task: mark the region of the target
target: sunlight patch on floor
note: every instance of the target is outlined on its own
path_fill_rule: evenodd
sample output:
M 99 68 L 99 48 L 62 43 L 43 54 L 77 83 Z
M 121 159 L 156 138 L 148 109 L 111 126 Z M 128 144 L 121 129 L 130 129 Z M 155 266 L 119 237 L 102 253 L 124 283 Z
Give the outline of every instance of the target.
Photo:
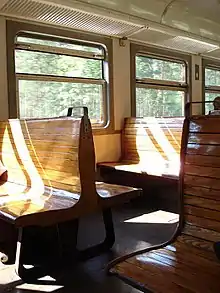
M 162 210 L 158 210 L 158 211 L 153 212 L 141 215 L 141 216 L 136 217 L 123 221 L 126 223 L 147 223 L 164 224 L 169 224 L 178 223 L 179 219 L 179 215 L 174 213 L 168 212 Z
M 26 284 L 23 284 L 16 286 L 17 289 L 24 290 L 39 292 L 53 292 L 64 287 L 65 286 L 59 285 L 46 285 L 34 284 L 30 284 L 24 283 Z M 45 276 L 45 277 L 39 279 L 39 280 L 50 281 L 57 281 L 49 276 Z

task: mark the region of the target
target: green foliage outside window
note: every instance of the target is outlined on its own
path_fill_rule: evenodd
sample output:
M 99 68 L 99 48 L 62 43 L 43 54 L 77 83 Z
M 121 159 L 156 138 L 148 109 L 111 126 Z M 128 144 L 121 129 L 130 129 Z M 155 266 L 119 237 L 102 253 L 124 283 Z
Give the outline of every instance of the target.
M 205 70 L 205 85 L 206 89 L 205 96 L 205 101 L 209 101 L 213 102 L 216 97 L 219 96 L 220 96 L 220 70 L 219 70 L 207 68 Z M 209 103 L 205 105 L 205 114 L 208 114 L 209 112 L 209 111 L 213 110 L 213 103 Z M 212 91 L 212 87 L 215 87 L 215 92 Z M 219 89 L 216 88 L 219 87 Z
M 181 90 L 182 85 L 186 83 L 186 72 L 184 63 L 168 61 L 165 60 L 142 56 L 136 56 L 136 79 L 138 83 L 136 89 L 136 117 L 159 117 L 163 116 L 165 117 L 184 116 L 184 111 L 185 93 L 184 89 Z M 180 83 L 174 86 L 173 85 L 172 82 Z M 148 79 L 151 80 L 151 85 L 148 84 Z M 163 84 L 163 80 L 167 82 L 167 85 Z M 155 81 L 152 86 L 152 80 L 156 80 Z M 172 90 L 169 88 L 166 88 L 172 86 Z
M 104 90 L 105 82 L 103 79 L 103 61 L 95 58 L 86 58 L 74 56 L 68 56 L 64 54 L 32 51 L 18 48 L 15 52 L 15 61 L 16 73 L 18 81 L 19 108 L 20 118 L 41 118 L 62 116 L 67 114 L 67 107 L 75 107 L 84 106 L 88 107 L 89 113 L 92 123 L 102 124 L 104 120 Z M 19 38 L 21 42 L 24 42 L 57 47 L 78 50 L 82 50 L 96 54 L 101 54 L 101 50 L 95 47 L 90 47 L 77 45 L 71 44 L 66 44 L 62 42 L 56 42 L 40 40 L 36 40 L 31 38 Z

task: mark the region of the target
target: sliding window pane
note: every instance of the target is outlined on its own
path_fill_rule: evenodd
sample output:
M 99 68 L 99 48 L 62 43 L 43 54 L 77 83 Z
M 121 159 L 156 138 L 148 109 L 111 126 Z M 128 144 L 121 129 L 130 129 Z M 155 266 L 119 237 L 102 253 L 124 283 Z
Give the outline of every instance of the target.
M 205 71 L 205 86 L 220 86 L 220 71 L 218 70 L 206 68 Z
M 213 103 L 214 99 L 218 96 L 220 96 L 220 93 L 212 93 L 206 92 L 205 95 L 205 101 L 209 101 L 212 103 L 205 104 L 205 114 L 206 114 L 210 113 L 208 112 L 214 110 Z
M 19 80 L 19 98 L 20 118 L 36 118 L 57 117 L 67 115 L 67 111 L 68 107 L 79 107 L 84 106 L 88 107 L 89 115 L 92 123 L 103 123 L 104 118 L 103 108 L 104 110 L 103 99 L 103 86 L 95 84 L 76 83 L 64 82 L 59 82 L 24 80 Z
M 136 56 L 136 78 L 140 79 L 147 78 L 151 79 L 168 81 L 185 82 L 186 80 L 186 75 L 185 64 L 176 62 L 161 60 L 154 58 L 147 57 L 143 56 Z
M 184 91 L 176 91 L 166 90 L 147 88 L 141 88 L 137 87 L 136 90 L 136 117 L 165 117 L 184 116 L 184 98 L 185 94 Z
M 65 42 L 39 39 L 35 38 L 27 37 L 19 37 L 18 35 L 17 40 L 18 41 L 16 42 L 26 44 L 24 43 L 30 44 L 41 45 L 51 47 L 59 48 L 63 48 L 70 49 L 78 51 L 90 52 L 95 54 L 102 55 L 104 50 L 101 48 L 83 45 L 69 43 Z
M 40 52 L 28 51 L 20 50 L 16 50 L 15 55 L 16 73 L 25 74 L 31 74 L 48 75 L 57 76 L 72 77 L 87 78 L 102 79 L 102 61 L 100 60 L 89 59 L 77 57 L 55 54 Z

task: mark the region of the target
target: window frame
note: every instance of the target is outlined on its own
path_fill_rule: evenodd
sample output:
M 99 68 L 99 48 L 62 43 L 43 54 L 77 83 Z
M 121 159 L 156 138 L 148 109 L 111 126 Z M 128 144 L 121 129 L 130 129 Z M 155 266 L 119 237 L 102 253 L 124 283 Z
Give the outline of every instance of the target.
M 178 52 L 174 52 L 156 48 L 142 45 L 134 44 L 136 43 L 131 43 L 131 103 L 132 117 L 136 117 L 136 88 L 138 84 L 138 87 L 160 89 L 178 91 L 184 91 L 184 105 L 191 100 L 191 83 L 189 82 L 191 78 L 191 57 L 187 55 L 182 54 Z M 141 56 L 161 60 L 167 61 L 184 64 L 185 66 L 185 72 L 186 82 L 170 81 L 155 79 L 146 78 L 142 79 L 136 79 L 136 56 Z M 185 110 L 184 115 L 185 117 Z
M 105 37 L 99 37 L 65 30 L 58 29 L 20 22 L 8 21 L 6 22 L 7 36 L 7 58 L 8 80 L 10 80 L 10 85 L 8 82 L 9 106 L 9 118 L 15 118 L 19 117 L 18 85 L 19 80 L 34 80 L 53 81 L 95 84 L 102 85 L 103 103 L 103 110 L 104 118 L 103 124 L 94 124 L 92 125 L 96 132 L 104 133 L 109 132 L 114 132 L 113 106 L 112 89 L 112 40 Z M 68 56 L 102 60 L 102 79 L 78 77 L 68 77 L 53 75 L 42 74 L 20 73 L 15 73 L 15 50 L 17 49 L 25 50 L 35 52 L 42 52 L 54 54 L 60 54 Z M 22 43 L 16 44 L 16 37 L 32 37 L 43 40 L 60 41 L 69 44 L 69 43 L 97 48 L 102 48 L 103 54 L 97 57 L 93 52 L 89 52 L 56 47 L 30 43 L 31 44 Z
M 203 58 L 202 61 L 202 66 L 203 70 L 202 75 L 203 73 L 202 88 L 202 101 L 205 102 L 206 102 L 206 96 L 205 98 L 206 93 L 215 93 L 220 96 L 220 85 L 218 86 L 206 86 L 205 82 L 206 78 L 205 74 L 205 70 L 208 69 L 216 70 L 220 72 L 220 63 L 218 60 L 208 59 Z M 202 112 L 204 116 L 205 114 L 205 103 L 202 103 Z

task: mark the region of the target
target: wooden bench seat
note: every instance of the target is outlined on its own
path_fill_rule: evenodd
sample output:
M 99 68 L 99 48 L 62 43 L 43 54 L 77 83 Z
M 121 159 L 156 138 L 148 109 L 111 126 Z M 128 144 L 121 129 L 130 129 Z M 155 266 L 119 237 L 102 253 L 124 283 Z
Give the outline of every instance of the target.
M 95 182 L 95 155 L 91 125 L 86 113 L 81 119 L 75 119 L 70 117 L 49 119 L 31 120 L 24 120 L 14 119 L 0 122 L 0 161 L 6 170 L 0 177 L 0 220 L 11 223 L 19 229 L 19 243 L 17 256 L 19 265 L 18 271 L 22 279 L 26 278 L 26 273 L 22 262 L 24 247 L 28 237 L 26 232 L 34 227 L 46 227 L 60 225 L 65 228 L 65 223 L 75 221 L 73 226 L 78 226 L 78 219 L 86 214 L 102 211 L 106 229 L 107 237 L 105 247 L 114 245 L 114 233 L 110 207 L 125 202 L 139 195 L 142 190 L 134 188 Z
M 142 173 L 150 175 L 168 177 L 179 177 L 180 163 L 180 151 L 182 131 L 183 122 L 183 118 L 126 118 L 122 135 L 122 156 L 119 162 L 107 163 L 103 163 L 99 164 L 100 167 L 111 168 L 128 172 L 138 173 Z
M 185 119 L 184 125 L 181 158 L 182 165 L 181 172 L 181 183 L 180 198 L 181 204 L 180 219 L 180 223 L 175 235 L 169 242 L 125 256 L 116 260 L 110 264 L 110 270 L 112 274 L 116 275 L 144 291 L 148 290 L 155 293 L 183 293 L 187 292 L 202 293 L 220 293 L 220 261 L 215 254 L 214 247 L 214 243 L 220 241 L 220 159 L 220 133 L 219 126 L 220 116 L 198 116 Z

